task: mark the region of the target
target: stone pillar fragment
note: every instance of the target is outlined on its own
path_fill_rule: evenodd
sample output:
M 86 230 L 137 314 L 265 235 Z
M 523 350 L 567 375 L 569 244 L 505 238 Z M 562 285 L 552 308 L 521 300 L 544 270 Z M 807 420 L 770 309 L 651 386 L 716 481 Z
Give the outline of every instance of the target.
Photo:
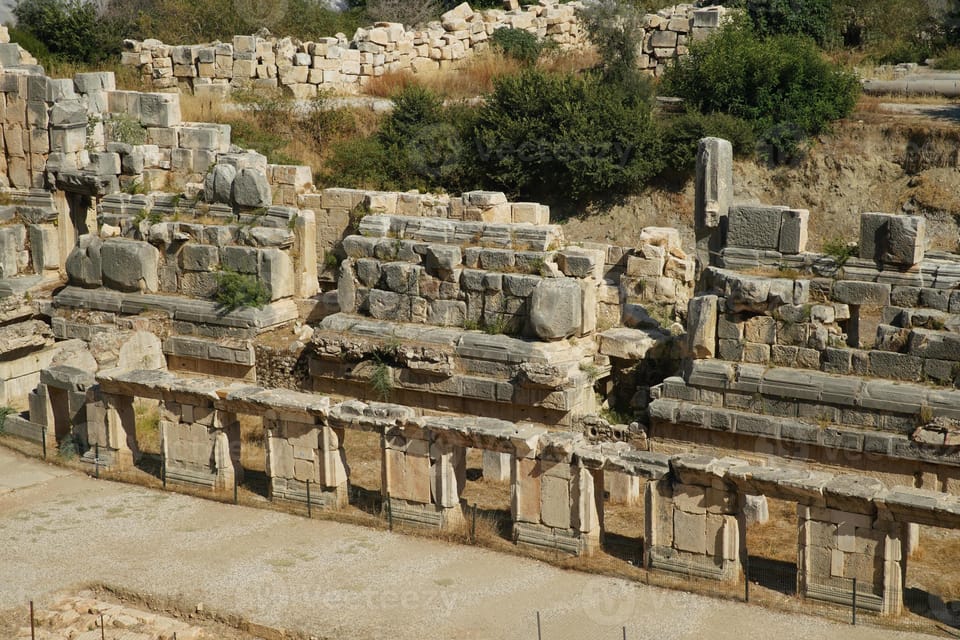
M 509 482 L 511 477 L 512 456 L 508 453 L 484 450 L 482 453 L 482 474 L 484 482 Z
M 697 242 L 697 255 L 700 272 L 714 262 L 714 258 L 722 248 L 727 216 L 733 199 L 733 155 L 731 142 L 725 140 L 709 137 L 701 140 L 698 147 L 696 164 L 695 203 L 695 230 Z
M 695 359 L 706 359 L 713 358 L 717 351 L 718 297 L 714 295 L 693 297 L 688 306 L 688 335 L 690 355 Z

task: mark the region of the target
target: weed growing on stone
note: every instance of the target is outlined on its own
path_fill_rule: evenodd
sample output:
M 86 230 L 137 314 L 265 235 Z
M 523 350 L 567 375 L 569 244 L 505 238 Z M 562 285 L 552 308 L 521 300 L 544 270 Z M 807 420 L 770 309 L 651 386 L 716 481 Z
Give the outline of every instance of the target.
M 270 296 L 264 284 L 256 276 L 230 271 L 223 271 L 217 274 L 217 290 L 214 298 L 222 307 L 229 311 L 244 307 L 261 308 L 270 302 Z
M 836 261 L 838 266 L 841 267 L 852 257 L 858 254 L 858 249 L 857 245 L 849 243 L 841 238 L 835 237 L 825 242 L 823 246 L 823 253 L 828 256 L 832 257 Z
M 16 413 L 16 410 L 12 407 L 8 406 L 0 407 L 0 435 L 5 433 L 6 420 L 8 416 Z
M 381 401 L 386 401 L 390 398 L 393 388 L 392 374 L 389 365 L 379 357 L 375 357 L 375 365 L 370 380 L 371 387 Z

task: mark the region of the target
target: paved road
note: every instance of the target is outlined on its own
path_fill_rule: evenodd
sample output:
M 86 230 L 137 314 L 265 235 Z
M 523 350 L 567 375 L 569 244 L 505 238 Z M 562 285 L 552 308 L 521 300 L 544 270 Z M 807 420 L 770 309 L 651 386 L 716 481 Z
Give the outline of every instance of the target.
M 0 448 L 0 500 L 0 610 L 22 605 L 30 599 L 42 601 L 55 590 L 95 581 L 194 604 L 202 602 L 208 610 L 237 614 L 259 623 L 339 639 L 408 638 L 479 639 L 536 638 L 535 611 L 542 611 L 544 640 L 619 638 L 624 624 L 631 639 L 789 640 L 915 638 L 926 637 L 830 623 L 817 618 L 777 613 L 750 606 L 556 569 L 537 562 L 483 550 L 253 509 L 218 504 L 185 496 L 95 480 L 26 459 Z

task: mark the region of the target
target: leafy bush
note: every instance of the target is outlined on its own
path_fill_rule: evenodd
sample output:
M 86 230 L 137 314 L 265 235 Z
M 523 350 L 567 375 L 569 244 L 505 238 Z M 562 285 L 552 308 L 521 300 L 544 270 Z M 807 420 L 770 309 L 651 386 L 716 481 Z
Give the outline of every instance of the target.
M 492 46 L 508 57 L 529 65 L 536 63 L 543 49 L 543 44 L 536 35 L 522 29 L 502 28 L 494 31 L 490 40 Z
M 956 70 L 960 69 L 960 48 L 956 47 L 950 47 L 939 54 L 934 63 L 935 69 Z
M 691 55 L 679 60 L 669 68 L 663 80 L 663 92 L 684 98 L 687 105 L 703 113 L 723 112 L 750 122 L 761 139 L 770 146 L 777 157 L 792 154 L 803 140 L 824 130 L 830 122 L 848 115 L 855 105 L 859 90 L 859 83 L 854 75 L 826 61 L 811 40 L 795 36 L 776 36 L 761 40 L 747 21 L 739 21 L 720 30 L 705 41 L 691 44 Z
M 60 441 L 58 448 L 58 456 L 65 460 L 72 460 L 82 453 L 81 448 L 81 443 L 78 437 L 74 434 L 70 433 Z
M 230 311 L 245 307 L 261 308 L 270 302 L 270 295 L 262 281 L 253 275 L 239 273 L 231 271 L 223 271 L 217 274 L 217 288 L 214 299 L 225 309 Z
M 98 4 L 92 0 L 20 0 L 13 9 L 20 29 L 29 33 L 42 43 L 51 54 L 73 62 L 92 63 L 104 60 L 119 53 L 122 36 L 114 21 L 104 19 L 100 14 Z
M 115 114 L 107 121 L 107 132 L 110 140 L 133 145 L 140 145 L 145 144 L 147 136 L 145 128 L 137 120 L 125 113 Z
M 663 156 L 666 168 L 683 175 L 689 174 L 695 167 L 696 155 L 699 142 L 703 137 L 718 137 L 730 141 L 735 155 L 741 157 L 750 157 L 755 153 L 757 141 L 752 125 L 746 121 L 724 113 L 703 114 L 692 111 L 667 119 L 663 124 Z
M 7 406 L 0 406 L 0 435 L 4 434 L 5 430 L 6 420 L 8 416 L 16 414 L 17 412 L 13 407 Z
M 382 147 L 375 136 L 354 138 L 336 142 L 331 146 L 331 154 L 326 161 L 324 170 L 316 175 L 318 186 L 362 188 L 376 190 L 390 190 L 394 184 L 385 171 L 387 159 Z
M 596 197 L 621 195 L 641 185 L 660 170 L 659 141 L 648 101 L 619 85 L 608 82 L 598 75 L 548 74 L 532 68 L 519 75 L 500 79 L 478 114 L 474 130 L 476 163 L 493 185 L 510 192 L 552 200 L 585 201 Z
M 823 46 L 833 38 L 834 22 L 833 0 L 743 0 L 735 5 L 745 8 L 757 32 L 762 36 L 779 35 L 798 35 L 810 37 Z
M 645 20 L 644 8 L 623 0 L 596 0 L 578 9 L 578 15 L 590 41 L 597 49 L 600 55 L 600 68 L 603 74 L 609 80 L 621 82 L 626 78 L 637 75 L 637 62 L 641 43 L 635 35 L 643 28 Z

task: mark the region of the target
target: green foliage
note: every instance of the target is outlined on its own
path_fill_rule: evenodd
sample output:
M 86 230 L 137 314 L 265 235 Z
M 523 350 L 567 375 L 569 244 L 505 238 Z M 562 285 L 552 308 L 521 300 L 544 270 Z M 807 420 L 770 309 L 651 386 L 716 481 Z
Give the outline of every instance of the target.
M 261 308 L 270 302 L 270 295 L 262 281 L 253 275 L 239 273 L 231 271 L 223 271 L 217 274 L 217 289 L 215 295 L 215 299 L 225 310 L 230 311 L 245 307 Z
M 935 68 L 947 70 L 956 70 L 960 69 L 960 47 L 950 47 L 939 54 L 934 63 Z
M 465 156 L 465 142 L 471 129 L 474 109 L 463 106 L 444 107 L 441 97 L 428 89 L 415 84 L 403 89 L 393 97 L 395 107 L 373 139 L 363 142 L 351 142 L 335 149 L 332 164 L 339 177 L 345 175 L 363 179 L 346 183 L 378 188 L 429 190 L 443 188 L 452 191 L 468 190 L 476 184 L 471 177 L 471 162 Z
M 392 371 L 388 363 L 379 358 L 375 358 L 374 368 L 370 378 L 370 386 L 380 400 L 385 401 L 389 400 L 393 389 Z
M 576 202 L 625 193 L 643 184 L 660 171 L 659 144 L 649 102 L 618 84 L 606 81 L 599 75 L 549 74 L 532 68 L 518 75 L 501 78 L 478 113 L 474 131 L 478 165 L 492 185 L 510 192 L 552 200 L 565 199 Z
M 834 258 L 838 266 L 842 266 L 852 257 L 858 255 L 858 249 L 857 245 L 849 243 L 841 238 L 837 237 L 824 242 L 823 247 L 823 253 Z
M 143 145 L 146 141 L 146 130 L 137 120 L 126 114 L 115 114 L 106 123 L 110 140 L 133 145 Z
M 491 45 L 507 57 L 514 59 L 524 64 L 531 65 L 537 61 L 543 51 L 544 45 L 535 34 L 521 29 L 507 28 L 502 28 L 494 31 L 490 39 Z
M 317 183 L 324 186 L 338 186 L 380 190 L 388 190 L 393 188 L 393 183 L 385 171 L 388 160 L 376 136 L 346 139 L 331 144 L 331 156 L 327 159 L 324 171 L 317 175 Z
M 738 6 L 744 8 L 751 19 L 758 34 L 763 36 L 780 35 L 796 35 L 810 37 L 822 46 L 832 39 L 835 24 L 833 5 L 833 0 L 742 0 L 730 6 Z
M 724 113 L 703 114 L 692 111 L 666 119 L 663 123 L 663 159 L 668 169 L 685 176 L 694 170 L 698 143 L 703 137 L 718 137 L 730 141 L 735 155 L 739 157 L 749 157 L 756 152 L 756 135 L 751 124 L 746 121 Z
M 691 55 L 671 66 L 664 77 L 663 92 L 684 98 L 688 105 L 703 113 L 723 112 L 752 123 L 757 134 L 772 150 L 772 159 L 781 159 L 795 153 L 804 140 L 823 131 L 831 121 L 847 116 L 854 107 L 859 91 L 859 83 L 854 75 L 825 60 L 811 40 L 795 36 L 776 36 L 761 40 L 746 20 L 722 28 L 705 41 L 691 44 Z
M 100 15 L 98 3 L 88 0 L 20 0 L 13 9 L 19 29 L 32 35 L 52 55 L 72 62 L 85 63 L 99 62 L 118 54 L 122 37 L 117 23 Z
M 645 19 L 643 8 L 624 0 L 597 0 L 578 10 L 578 15 L 590 41 L 597 49 L 600 55 L 602 72 L 608 79 L 613 78 L 621 80 L 636 73 L 637 60 L 641 43 L 635 35 L 643 28 Z
M 58 448 L 58 456 L 65 460 L 71 460 L 77 457 L 81 452 L 81 444 L 78 437 L 74 434 L 70 433 L 60 441 Z
M 10 415 L 14 415 L 18 412 L 13 407 L 7 406 L 0 406 L 0 435 L 5 434 L 5 428 L 6 420 Z

